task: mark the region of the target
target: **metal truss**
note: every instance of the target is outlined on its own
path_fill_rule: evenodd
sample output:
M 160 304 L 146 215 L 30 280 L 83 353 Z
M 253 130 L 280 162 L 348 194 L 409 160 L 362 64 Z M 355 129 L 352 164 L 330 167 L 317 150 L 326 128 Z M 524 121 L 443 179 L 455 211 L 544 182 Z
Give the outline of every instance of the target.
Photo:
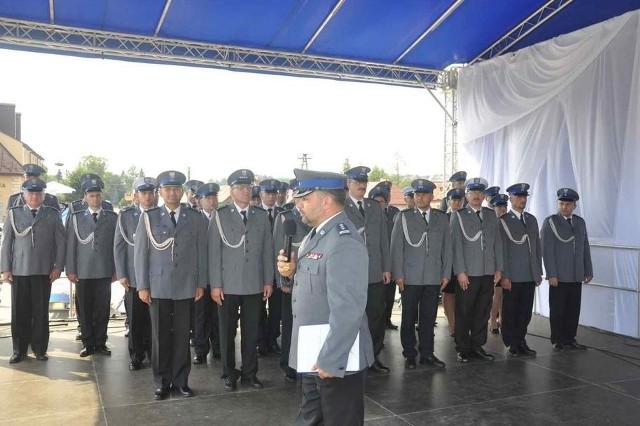
M 458 170 L 458 150 L 457 137 L 458 95 L 457 90 L 449 89 L 444 91 L 445 97 L 444 105 L 445 111 L 444 143 L 443 181 L 446 182 L 451 175 Z
M 333 79 L 351 81 L 368 82 L 413 87 L 444 88 L 449 86 L 449 74 L 445 71 L 308 55 L 185 41 L 76 28 L 0 18 L 0 45 L 9 45 L 38 50 L 74 52 L 89 56 L 118 59 L 132 59 L 142 61 L 172 63 L 227 69 Z
M 479 61 L 487 60 L 500 55 L 506 51 L 560 11 L 574 1 L 572 0 L 550 0 L 516 26 L 477 57 L 468 64 L 471 65 Z

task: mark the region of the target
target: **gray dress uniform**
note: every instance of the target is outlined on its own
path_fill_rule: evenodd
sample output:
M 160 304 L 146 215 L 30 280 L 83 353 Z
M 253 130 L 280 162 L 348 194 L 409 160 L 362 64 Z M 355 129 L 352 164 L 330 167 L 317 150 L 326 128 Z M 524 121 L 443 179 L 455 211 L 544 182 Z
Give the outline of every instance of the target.
M 141 214 L 140 208 L 136 205 L 132 205 L 121 210 L 118 215 L 114 240 L 114 252 L 116 279 L 128 278 L 129 288 L 125 295 L 125 301 L 129 318 L 129 329 L 128 346 L 131 362 L 136 365 L 143 361 L 147 355 L 151 353 L 151 328 L 148 305 L 141 301 L 137 292 L 134 254 L 134 244 L 136 231 Z
M 528 348 L 525 338 L 528 325 L 531 320 L 536 283 L 540 282 L 542 274 L 542 262 L 538 223 L 536 219 L 532 214 L 524 212 L 524 225 L 514 211 L 510 211 L 499 219 L 500 223 L 500 232 L 503 244 L 504 266 L 502 278 L 511 280 L 511 290 L 503 290 L 502 315 L 502 338 L 505 345 L 511 348 L 511 353 L 516 353 L 523 348 Z
M 191 368 L 189 334 L 192 302 L 198 287 L 206 288 L 207 281 L 207 255 L 206 224 L 200 213 L 185 204 L 181 204 L 176 226 L 172 222 L 165 206 L 157 207 L 142 213 L 136 229 L 134 245 L 134 264 L 137 290 L 149 289 L 152 301 L 149 308 L 152 327 L 152 341 L 151 360 L 153 377 L 156 388 L 167 389 L 172 385 L 176 388 L 188 387 L 188 379 Z M 163 181 L 159 175 L 158 180 L 161 186 Z
M 541 231 L 542 252 L 547 279 L 556 277 L 559 283 L 557 287 L 550 286 L 549 291 L 551 342 L 562 346 L 575 343 L 580 313 L 582 283 L 586 277 L 593 277 L 593 269 L 589 241 L 585 222 L 583 218 L 573 214 L 570 222 L 564 217 L 555 213 L 544 220 Z
M 347 197 L 344 211 L 364 239 L 368 252 L 369 265 L 368 270 L 369 283 L 366 312 L 376 357 L 382 349 L 384 341 L 385 329 L 385 291 L 382 276 L 383 272 L 391 272 L 391 262 L 387 224 L 383 210 L 377 201 L 369 198 L 364 198 L 362 204 L 365 214 L 363 218 L 358 207 L 348 195 Z
M 82 340 L 86 349 L 104 345 L 107 338 L 112 277 L 115 271 L 113 247 L 117 216 L 114 212 L 101 209 L 96 222 L 89 209 L 76 212 L 70 218 L 67 230 L 66 271 L 67 275 L 76 274 L 78 278 L 76 289 L 78 302 L 79 318 L 82 330 Z
M 281 213 L 277 216 L 274 224 L 273 235 L 274 252 L 276 260 L 280 250 L 284 248 L 284 238 L 283 225 L 286 220 L 293 220 L 296 225 L 296 231 L 292 238 L 292 249 L 295 253 L 297 259 L 298 250 L 303 239 L 310 232 L 311 228 L 302 221 L 302 217 L 299 210 L 294 206 L 291 210 L 287 210 Z M 291 344 L 291 339 L 293 319 L 292 312 L 292 294 L 290 290 L 288 293 L 282 292 L 282 332 L 280 362 L 280 366 L 288 379 L 294 379 L 296 371 L 289 367 L 289 356 Z M 280 287 L 289 287 L 291 290 L 291 281 L 285 280 L 276 272 L 278 285 Z
M 415 358 L 417 354 L 416 350 L 415 323 L 419 317 L 419 352 L 421 359 L 433 355 L 434 349 L 434 338 L 433 329 L 436 319 L 441 278 L 449 278 L 452 266 L 452 250 L 450 229 L 446 214 L 437 209 L 430 209 L 428 226 L 418 208 L 401 212 L 397 215 L 393 229 L 391 241 L 392 274 L 395 279 L 404 278 L 405 287 L 402 293 L 402 305 L 401 340 L 403 347 L 403 355 L 409 359 Z
M 494 211 L 488 208 L 481 208 L 481 218 L 470 206 L 451 213 L 451 222 L 453 249 L 453 266 L 454 274 L 466 273 L 469 278 L 469 288 L 463 292 L 459 285 L 456 289 L 455 330 L 456 351 L 462 354 L 466 354 L 479 350 L 486 343 L 487 335 L 487 326 L 492 302 L 493 288 L 493 279 L 495 272 L 503 270 L 503 249 L 498 227 L 499 223 Z
M 44 193 L 43 205 L 45 206 L 53 208 L 58 211 L 60 211 L 60 205 L 58 199 L 55 195 L 50 195 L 52 194 Z M 25 205 L 26 203 L 23 196 L 22 192 L 11 195 L 7 204 L 8 208 L 16 207 Z
M 64 229 L 57 210 L 47 206 L 40 206 L 35 219 L 28 205 L 10 208 L 4 224 L 0 260 L 2 272 L 11 272 L 13 276 L 12 291 L 12 321 L 11 326 L 14 355 L 25 356 L 30 343 L 35 355 L 43 355 L 47 352 L 49 337 L 48 311 L 51 286 L 49 275 L 54 268 L 62 271 L 64 267 L 65 251 Z
M 242 305 L 241 324 L 242 378 L 246 380 L 255 379 L 258 368 L 258 363 L 256 351 L 264 285 L 274 283 L 274 260 L 271 228 L 267 214 L 263 209 L 253 206 L 246 207 L 247 221 L 246 226 L 236 205 L 233 203 L 219 208 L 210 223 L 208 235 L 209 276 L 211 288 L 221 288 L 224 293 L 224 300 L 218 309 L 220 332 L 220 341 L 224 376 L 234 381 L 238 379 L 235 368 L 235 338 L 238 319 L 238 308 Z

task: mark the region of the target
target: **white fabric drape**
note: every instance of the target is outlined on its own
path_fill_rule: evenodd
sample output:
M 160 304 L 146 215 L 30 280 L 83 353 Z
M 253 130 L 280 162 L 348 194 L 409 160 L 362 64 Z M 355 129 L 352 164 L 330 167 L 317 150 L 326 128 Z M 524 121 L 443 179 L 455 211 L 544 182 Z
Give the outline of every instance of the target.
M 640 296 L 638 285 L 640 249 L 640 62 L 640 10 L 610 20 L 489 61 L 459 70 L 459 139 L 467 151 L 465 167 L 471 176 L 479 175 L 504 188 L 515 182 L 529 182 L 532 186 L 527 209 L 541 221 L 556 210 L 555 190 L 565 186 L 575 188 L 581 196 L 576 213 L 586 218 L 594 263 L 594 284 L 613 287 L 584 286 L 581 323 L 627 335 L 640 337 L 638 303 Z M 538 292 L 535 310 L 548 315 L 546 282 Z

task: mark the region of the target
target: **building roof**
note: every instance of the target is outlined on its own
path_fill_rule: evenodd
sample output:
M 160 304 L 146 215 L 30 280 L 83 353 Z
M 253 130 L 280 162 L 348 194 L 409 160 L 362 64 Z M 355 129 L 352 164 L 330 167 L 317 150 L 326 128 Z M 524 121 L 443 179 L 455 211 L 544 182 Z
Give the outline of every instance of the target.
M 0 174 L 7 175 L 5 174 L 16 175 L 23 175 L 24 173 L 22 166 L 14 156 L 0 143 Z

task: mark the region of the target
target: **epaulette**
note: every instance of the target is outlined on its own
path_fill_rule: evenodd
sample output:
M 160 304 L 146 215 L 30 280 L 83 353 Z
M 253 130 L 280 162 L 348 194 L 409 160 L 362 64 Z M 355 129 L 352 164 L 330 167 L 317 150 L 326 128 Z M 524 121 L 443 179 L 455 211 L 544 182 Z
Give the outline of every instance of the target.
M 436 213 L 437 214 L 446 215 L 446 213 L 438 209 L 432 208 L 431 211 Z
M 255 205 L 257 206 L 252 206 L 252 207 L 265 212 L 267 211 L 261 206 Z
M 371 198 L 365 197 L 364 200 L 369 201 L 375 202 L 375 203 L 379 204 L 379 202 L 373 198 Z
M 217 211 L 221 211 L 229 207 L 232 204 L 226 204 L 219 206 L 217 209 Z
M 113 206 L 113 203 L 111 201 L 107 200 L 103 200 L 101 201 L 105 203 Z
M 408 208 L 408 207 L 399 211 L 402 213 L 409 211 L 411 211 L 414 209 L 412 208 Z
M 154 207 L 153 207 L 149 209 L 146 210 L 146 212 L 149 212 L 157 209 L 161 207 L 160 206 L 156 206 Z
M 76 210 L 72 212 L 75 215 L 80 213 L 84 213 L 87 209 L 83 209 L 81 210 Z
M 130 210 L 135 208 L 135 205 L 131 205 L 127 206 L 121 209 L 120 211 L 123 213 Z
M 102 210 L 106 213 L 117 215 L 117 213 L 112 210 L 108 210 L 104 209 Z
M 9 210 L 16 209 L 20 208 L 20 209 L 24 207 L 24 205 L 18 205 L 20 206 L 15 206 L 9 207 Z
M 387 207 L 389 210 L 396 211 L 396 212 L 401 210 L 400 209 L 392 205 L 388 205 Z
M 347 235 L 351 235 L 351 231 L 349 229 L 346 224 L 342 223 L 338 223 L 336 226 L 338 233 L 340 236 Z
M 43 204 L 41 207 L 48 209 L 50 209 L 56 212 L 57 214 L 59 211 L 61 211 L 52 206 L 48 206 Z

